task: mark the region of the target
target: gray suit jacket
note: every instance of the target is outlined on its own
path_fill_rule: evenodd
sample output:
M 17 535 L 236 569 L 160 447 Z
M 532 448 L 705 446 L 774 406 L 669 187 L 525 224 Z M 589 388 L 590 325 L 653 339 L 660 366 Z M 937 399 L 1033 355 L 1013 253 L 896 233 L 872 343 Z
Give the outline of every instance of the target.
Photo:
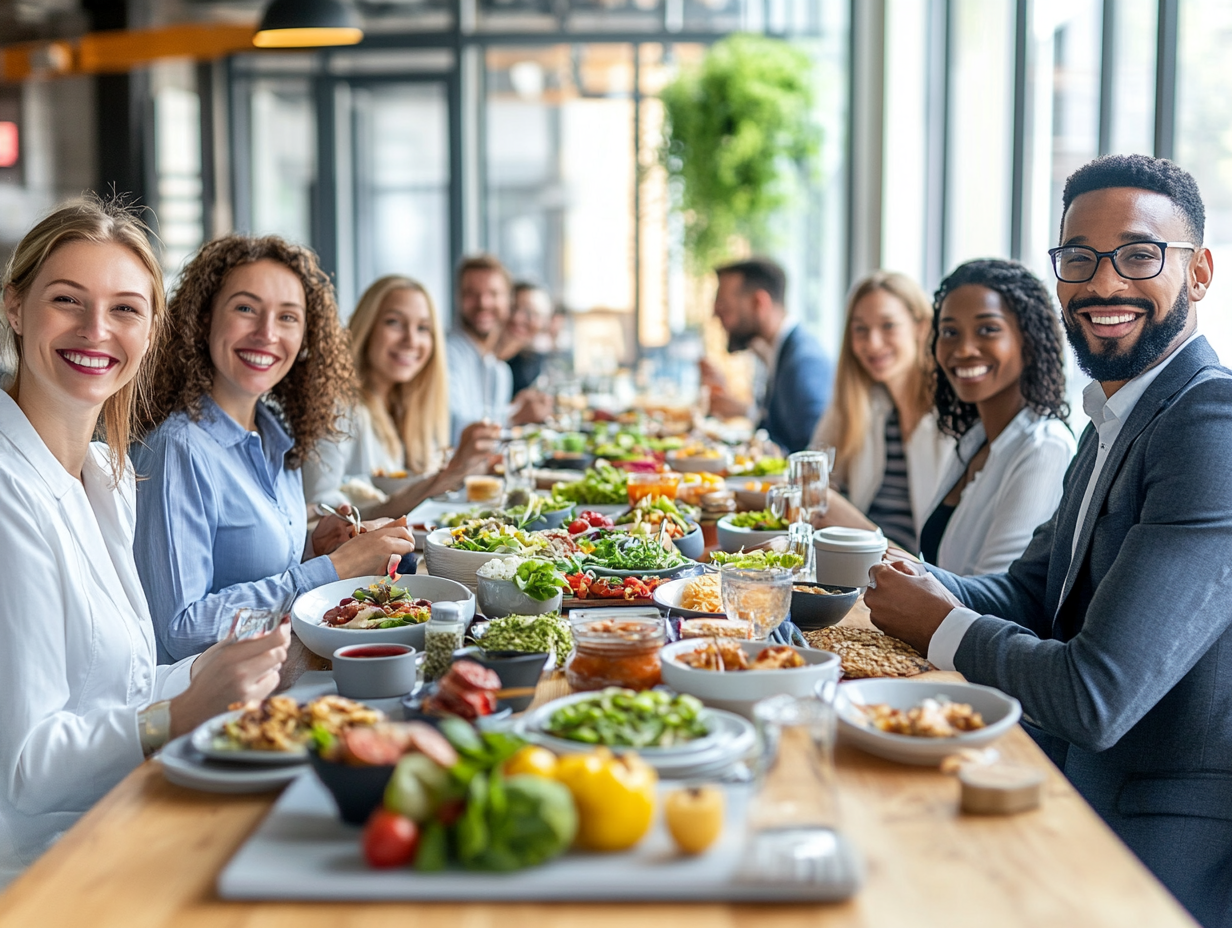
M 1097 456 L 1098 435 L 1088 426 L 1066 478 L 1063 499 L 1052 519 L 1037 529 L 1026 552 L 1002 574 L 968 579 L 933 571 L 961 600 L 983 615 L 970 627 L 957 652 L 954 664 L 970 681 L 996 686 L 1017 697 L 1031 722 L 1063 741 L 1059 759 L 1067 776 L 1105 820 L 1205 926 L 1232 925 L 1232 602 L 1232 378 L 1203 337 L 1188 345 L 1157 377 L 1134 408 L 1108 455 L 1077 543 L 1074 571 L 1068 572 L 1077 514 Z

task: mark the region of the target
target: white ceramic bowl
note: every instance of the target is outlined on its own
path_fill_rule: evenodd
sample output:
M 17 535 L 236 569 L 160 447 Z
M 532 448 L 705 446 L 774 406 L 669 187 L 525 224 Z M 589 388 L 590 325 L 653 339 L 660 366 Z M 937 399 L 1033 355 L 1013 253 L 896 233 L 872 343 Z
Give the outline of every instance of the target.
M 815 577 L 817 582 L 828 586 L 867 587 L 869 570 L 880 562 L 887 548 L 887 541 L 880 531 L 833 526 L 818 530 L 813 533 L 813 544 L 815 555 Z
M 749 509 L 762 510 L 766 508 L 767 500 L 767 491 L 762 489 L 762 485 L 783 485 L 787 479 L 781 475 L 773 475 L 764 477 L 738 477 L 728 478 L 726 482 L 726 488 L 734 494 L 739 504 Z
M 291 609 L 293 631 L 311 652 L 328 660 L 339 647 L 360 644 L 393 643 L 409 645 L 419 650 L 424 648 L 424 624 L 411 625 L 388 629 L 357 629 L 333 628 L 320 624 L 322 616 L 356 589 L 377 582 L 381 577 L 370 576 L 337 581 L 321 586 L 298 597 Z M 437 577 L 415 575 L 402 577 L 396 585 L 406 589 L 412 598 L 433 601 L 454 601 L 462 603 L 463 615 L 468 619 L 475 615 L 475 598 L 467 588 L 453 581 Z
M 840 736 L 843 740 L 869 753 L 899 763 L 919 765 L 937 765 L 945 757 L 963 748 L 979 747 L 994 741 L 1015 725 L 1021 716 L 1021 706 L 1017 700 L 994 688 L 975 684 L 880 678 L 846 681 L 838 686 L 834 704 L 838 715 Z M 926 698 L 946 697 L 952 702 L 969 704 L 982 715 L 987 727 L 950 738 L 929 738 L 886 733 L 865 724 L 863 711 L 857 705 L 886 704 L 904 711 L 917 706 Z
M 666 462 L 671 469 L 684 473 L 692 472 L 723 473 L 731 466 L 731 454 L 724 453 L 718 458 L 681 456 L 669 452 L 666 456 Z
M 462 584 L 472 591 L 477 589 L 476 571 L 493 558 L 506 556 L 487 552 L 475 552 L 452 547 L 444 543 L 451 538 L 450 529 L 442 528 L 429 533 L 425 541 L 423 551 L 428 571 L 432 576 L 450 579 Z
M 723 551 L 733 553 L 743 549 L 747 550 L 788 534 L 787 529 L 764 531 L 745 528 L 731 525 L 734 514 L 725 516 L 717 522 L 717 534 L 719 545 Z
M 371 475 L 369 479 L 372 485 L 387 495 L 392 496 L 413 483 L 422 478 L 412 474 L 402 477 L 395 477 Z
M 539 615 L 552 612 L 559 612 L 564 591 L 558 590 L 555 596 L 545 601 L 536 600 L 519 589 L 514 581 L 478 576 L 477 581 L 477 598 L 479 611 L 489 619 L 513 615 Z
M 665 646 L 661 652 L 663 682 L 675 691 L 694 695 L 707 705 L 737 713 L 751 719 L 753 706 L 762 699 L 781 694 L 804 697 L 813 695 L 818 685 L 824 682 L 837 682 L 842 669 L 839 657 L 829 652 L 808 648 L 794 648 L 806 662 L 804 667 L 776 670 L 753 670 L 724 673 L 692 668 L 678 660 L 678 656 L 709 643 L 709 638 L 681 640 Z M 750 659 L 774 643 L 762 641 L 739 641 Z

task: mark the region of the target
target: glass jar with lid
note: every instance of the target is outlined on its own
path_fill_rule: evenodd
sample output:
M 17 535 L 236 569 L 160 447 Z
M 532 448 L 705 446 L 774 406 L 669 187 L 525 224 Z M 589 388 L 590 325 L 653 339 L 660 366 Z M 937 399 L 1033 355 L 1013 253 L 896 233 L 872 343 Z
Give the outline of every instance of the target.
M 666 641 L 666 624 L 658 614 L 627 615 L 628 610 L 586 610 L 576 613 L 572 623 L 573 649 L 565 665 L 567 683 L 575 690 L 596 690 L 611 686 L 623 687 L 641 691 L 661 684 L 661 669 L 660 650 Z

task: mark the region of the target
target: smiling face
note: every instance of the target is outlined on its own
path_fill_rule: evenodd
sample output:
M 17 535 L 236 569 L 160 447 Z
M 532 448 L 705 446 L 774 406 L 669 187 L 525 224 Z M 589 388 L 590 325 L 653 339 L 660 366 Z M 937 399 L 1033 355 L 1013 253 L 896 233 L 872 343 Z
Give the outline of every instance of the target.
M 135 377 L 150 343 L 153 320 L 153 282 L 149 271 L 136 255 L 125 246 L 77 241 L 59 246 L 48 257 L 26 293 L 20 297 L 6 292 L 5 309 L 10 324 L 21 341 L 22 355 L 20 391 L 23 404 L 29 394 L 62 407 L 94 412 Z
M 408 287 L 390 291 L 383 300 L 369 338 L 365 356 L 369 367 L 368 376 L 371 385 L 380 388 L 410 382 L 420 373 L 431 357 L 434 349 L 434 339 L 432 319 L 428 303 L 422 292 Z
M 920 348 L 924 324 L 916 322 L 906 305 L 896 296 L 884 289 L 875 289 L 860 299 L 852 309 L 850 324 L 850 342 L 854 355 L 864 369 L 875 382 L 885 384 L 901 380 L 919 367 Z
M 304 289 L 297 275 L 278 261 L 264 259 L 234 268 L 225 278 L 211 310 L 209 341 L 210 356 L 215 370 L 211 394 L 221 407 L 242 423 L 249 418 L 257 400 L 281 381 L 291 369 L 301 348 L 306 328 L 306 299 Z
M 1191 303 L 1203 298 L 1211 276 L 1210 251 L 1168 248 L 1162 272 L 1149 280 L 1130 280 L 1119 276 L 1110 259 L 1102 259 L 1092 280 L 1077 284 L 1058 282 L 1057 289 L 1067 334 L 1081 367 L 1096 380 L 1113 384 L 1127 381 L 1157 363 L 1194 331 L 1196 319 Z M 1084 245 L 1106 252 L 1135 241 L 1192 241 L 1192 234 L 1179 208 L 1165 195 L 1136 188 L 1118 187 L 1088 192 L 1074 198 L 1062 224 L 1062 245 Z
M 462 275 L 459 286 L 460 308 L 463 325 L 479 340 L 486 340 L 499 332 L 509 320 L 511 301 L 510 288 L 505 276 L 498 271 L 484 268 L 472 268 Z
M 981 404 L 1008 394 L 1020 396 L 1020 380 L 1024 369 L 1023 340 L 1016 316 L 1006 308 L 999 292 L 980 285 L 968 284 L 957 288 L 946 296 L 940 308 L 935 357 L 960 401 L 972 404 Z

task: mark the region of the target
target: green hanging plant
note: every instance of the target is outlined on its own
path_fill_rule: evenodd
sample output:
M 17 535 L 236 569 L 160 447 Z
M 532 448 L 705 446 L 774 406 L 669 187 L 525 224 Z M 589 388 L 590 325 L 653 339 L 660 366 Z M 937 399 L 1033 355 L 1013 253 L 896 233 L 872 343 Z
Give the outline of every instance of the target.
M 683 71 L 660 93 L 665 109 L 665 139 L 660 158 L 672 180 L 677 181 L 688 255 L 699 270 L 707 269 L 730 254 L 732 237 L 743 237 L 758 251 L 772 244 L 768 224 L 774 213 L 788 203 L 794 171 L 813 172 L 820 144 L 820 130 L 814 120 L 814 67 L 807 53 L 783 41 L 752 34 L 736 34 L 712 46 L 699 67 Z

